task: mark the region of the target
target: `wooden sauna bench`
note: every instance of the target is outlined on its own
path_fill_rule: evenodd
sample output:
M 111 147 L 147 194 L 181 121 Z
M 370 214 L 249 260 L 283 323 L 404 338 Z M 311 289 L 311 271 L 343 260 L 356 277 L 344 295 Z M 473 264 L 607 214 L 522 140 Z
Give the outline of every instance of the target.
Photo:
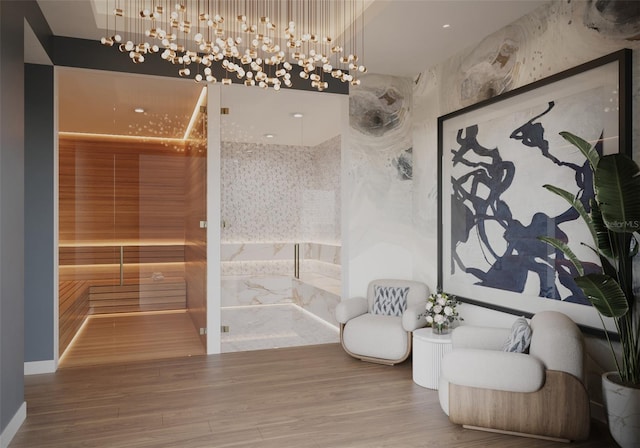
M 186 309 L 186 286 L 184 278 L 184 245 L 175 244 L 161 245 L 128 245 L 123 247 L 124 276 L 122 286 L 119 279 L 120 263 L 120 246 L 97 245 L 93 246 L 60 246 L 59 251 L 60 279 L 59 284 L 59 342 L 60 354 L 64 351 L 88 315 L 94 314 L 179 309 Z M 162 276 L 153 274 L 162 272 Z

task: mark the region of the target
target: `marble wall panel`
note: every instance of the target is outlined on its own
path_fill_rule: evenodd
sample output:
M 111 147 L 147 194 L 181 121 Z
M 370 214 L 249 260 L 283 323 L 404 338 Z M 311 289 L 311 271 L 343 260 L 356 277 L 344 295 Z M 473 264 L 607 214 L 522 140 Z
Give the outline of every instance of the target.
M 415 80 L 413 92 L 413 138 L 415 159 L 413 213 L 416 235 L 413 257 L 415 265 L 413 277 L 431 284 L 437 271 L 437 117 L 482 100 L 486 99 L 624 48 L 640 49 L 637 36 L 640 32 L 640 9 L 635 2 L 614 1 L 608 2 L 554 0 L 489 36 L 480 42 L 451 57 L 442 63 L 419 74 Z M 633 111 L 637 112 L 640 102 L 640 59 L 635 56 L 633 66 Z M 640 126 L 635 120 L 633 127 L 634 158 L 639 158 Z M 636 288 L 640 287 L 640 262 L 634 265 Z
M 340 325 L 335 318 L 335 309 L 340 300 L 340 295 L 315 286 L 300 280 L 293 279 L 293 289 L 292 287 L 293 302 L 300 306 L 321 319 L 337 327 Z
M 305 260 L 319 260 L 327 263 L 340 264 L 341 262 L 341 246 L 332 245 L 315 243 L 305 243 L 303 246 L 303 254 Z
M 294 243 L 252 243 L 248 244 L 242 243 L 223 243 L 220 248 L 221 252 L 221 262 L 232 261 L 245 261 L 268 260 L 287 260 L 292 261 L 294 256 Z
M 437 117 L 474 103 L 517 88 L 623 48 L 640 49 L 640 8 L 637 1 L 610 1 L 606 2 L 553 0 L 438 65 L 419 74 L 414 81 L 413 96 L 413 130 L 414 182 L 413 213 L 415 236 L 413 252 L 414 278 L 434 286 L 437 273 Z M 594 349 L 595 341 L 587 337 L 589 393 L 598 401 L 600 374 L 605 366 L 611 363 L 608 350 Z M 634 56 L 632 97 L 635 117 L 640 105 L 640 58 Z M 634 158 L 639 159 L 640 126 L 635 119 L 632 130 Z M 463 317 L 472 323 L 480 314 L 480 308 L 471 306 L 461 310 Z M 635 290 L 640 287 L 640 261 L 634 264 Z
M 255 275 L 223 275 L 221 282 L 221 307 L 256 305 L 284 303 L 293 303 L 292 286 L 292 276 L 284 275 Z
M 412 125 L 412 84 L 410 79 L 373 75 L 366 75 L 361 78 L 363 84 L 351 90 L 349 106 L 350 125 L 348 151 L 344 158 L 348 164 L 345 168 L 348 181 L 348 209 L 348 234 L 343 240 L 348 241 L 349 287 L 351 295 L 363 294 L 370 279 L 382 277 L 401 277 L 410 278 L 412 274 L 411 250 L 415 239 L 412 220 L 413 182 L 413 147 L 411 131 Z

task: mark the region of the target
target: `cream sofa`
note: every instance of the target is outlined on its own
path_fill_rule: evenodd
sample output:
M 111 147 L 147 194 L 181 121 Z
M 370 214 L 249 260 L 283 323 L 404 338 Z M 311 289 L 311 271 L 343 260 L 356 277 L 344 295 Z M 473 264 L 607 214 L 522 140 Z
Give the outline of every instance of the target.
M 588 438 L 590 422 L 589 400 L 583 381 L 584 352 L 582 335 L 575 323 L 562 313 L 550 311 L 536 313 L 530 323 L 532 333 L 529 353 L 514 353 L 502 351 L 503 346 L 510 334 L 510 329 L 464 326 L 456 328 L 452 334 L 453 350 L 444 356 L 442 362 L 439 389 L 439 399 L 442 408 L 452 422 L 471 428 L 562 440 L 582 440 Z

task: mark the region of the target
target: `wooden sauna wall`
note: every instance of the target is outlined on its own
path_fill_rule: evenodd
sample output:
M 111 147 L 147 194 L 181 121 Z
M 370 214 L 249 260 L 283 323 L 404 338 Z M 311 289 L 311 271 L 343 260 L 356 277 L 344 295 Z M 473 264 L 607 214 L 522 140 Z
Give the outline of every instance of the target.
M 60 244 L 105 243 L 131 240 L 134 244 L 139 242 L 184 241 L 185 188 L 184 152 L 173 144 L 166 146 L 160 141 L 148 142 L 140 140 L 81 138 L 61 137 L 59 144 L 59 188 Z
M 207 163 L 205 142 L 198 145 L 188 145 L 186 152 L 186 176 L 187 202 L 185 236 L 186 243 L 185 250 L 185 274 L 187 290 L 187 308 L 196 328 L 207 328 L 206 309 L 206 296 L 207 292 L 206 285 L 207 249 L 206 228 L 200 228 L 200 221 L 205 221 L 207 216 L 206 202 L 207 198 L 206 193 Z M 206 348 L 206 334 L 200 334 L 201 342 Z
M 88 303 L 90 286 L 119 283 L 119 243 L 131 244 L 125 252 L 125 283 L 133 283 L 150 278 L 153 272 L 161 271 L 166 279 L 184 279 L 184 248 L 178 247 L 179 256 L 177 260 L 175 243 L 184 246 L 185 228 L 185 170 L 184 145 L 180 143 L 166 145 L 161 141 L 146 142 L 138 139 L 128 139 L 61 136 L 59 140 L 59 234 L 60 252 L 59 313 L 60 353 L 62 353 L 90 310 Z

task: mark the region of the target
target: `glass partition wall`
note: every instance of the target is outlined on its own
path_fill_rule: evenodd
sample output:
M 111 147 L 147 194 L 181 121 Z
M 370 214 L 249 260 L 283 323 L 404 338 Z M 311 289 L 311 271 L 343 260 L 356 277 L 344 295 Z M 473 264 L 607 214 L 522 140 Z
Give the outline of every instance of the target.
M 57 71 L 59 107 L 58 169 L 59 173 L 59 355 L 67 352 L 60 366 L 199 354 L 205 352 L 201 328 L 206 328 L 206 224 L 206 91 L 192 82 L 178 80 L 69 69 Z
M 334 342 L 338 341 L 338 326 L 333 311 L 340 300 L 341 278 L 340 186 L 341 172 L 341 127 L 345 117 L 341 116 L 347 96 L 313 92 L 285 90 L 276 91 L 232 85 L 221 88 L 221 216 L 222 220 L 221 241 L 221 321 L 223 328 L 221 352 L 239 351 Z

